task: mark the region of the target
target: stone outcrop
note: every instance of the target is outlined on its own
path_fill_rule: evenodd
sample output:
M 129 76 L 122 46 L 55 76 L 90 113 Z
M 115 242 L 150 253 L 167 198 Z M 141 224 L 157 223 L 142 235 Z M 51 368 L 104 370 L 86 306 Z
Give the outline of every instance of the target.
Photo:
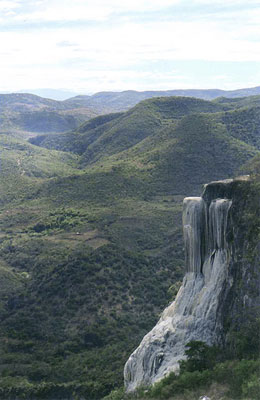
M 238 313 L 239 306 L 234 299 L 235 277 L 234 268 L 234 236 L 229 233 L 236 230 L 232 216 L 233 209 L 232 201 L 238 190 L 234 190 L 238 182 L 231 180 L 213 182 L 205 186 L 202 197 L 189 197 L 184 199 L 183 210 L 183 225 L 186 265 L 186 273 L 181 287 L 174 302 L 166 308 L 157 324 L 143 339 L 141 343 L 128 360 L 125 366 L 124 372 L 126 391 L 134 391 L 137 387 L 153 384 L 161 379 L 171 372 L 178 372 L 180 360 L 185 358 L 185 345 L 192 340 L 198 340 L 203 341 L 210 345 L 223 343 L 224 329 L 224 323 L 228 313 L 232 314 L 236 305 Z M 228 239 L 228 235 L 233 237 L 233 241 Z

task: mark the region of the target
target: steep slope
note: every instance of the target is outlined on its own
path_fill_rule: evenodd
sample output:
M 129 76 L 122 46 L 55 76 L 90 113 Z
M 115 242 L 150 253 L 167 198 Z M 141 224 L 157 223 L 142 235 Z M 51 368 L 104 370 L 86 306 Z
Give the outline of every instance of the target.
M 206 115 L 193 115 L 195 116 L 185 117 L 171 133 L 171 137 L 178 139 L 174 145 L 165 143 L 165 147 L 160 153 L 155 174 L 160 182 L 159 187 L 165 190 L 167 187 L 171 187 L 170 182 L 172 180 L 172 185 L 178 193 L 196 193 L 195 187 L 208 178 L 216 180 L 226 177 L 231 177 L 239 167 L 258 152 L 254 147 L 247 144 L 232 137 L 224 124 L 215 123 L 214 117 Z
M 110 157 L 102 158 L 98 164 L 100 169 L 104 171 L 109 170 L 114 163 L 120 171 L 131 171 L 132 175 L 145 176 L 148 184 L 147 193 L 151 195 L 162 193 L 173 194 L 198 193 L 198 189 L 204 180 L 219 179 L 233 175 L 241 165 L 259 152 L 255 147 L 233 137 L 223 123 L 216 121 L 215 115 L 205 114 L 195 114 L 185 117 L 177 122 L 165 126 L 144 139 L 128 150 L 117 153 Z M 81 164 L 85 162 L 85 154 L 82 155 Z
M 105 130 L 110 128 L 113 124 L 109 122 L 111 122 L 118 119 L 122 114 L 120 113 L 116 113 L 112 114 L 107 114 L 103 116 L 99 116 L 88 121 L 79 126 L 75 132 L 69 132 L 64 134 L 56 135 L 40 135 L 30 139 L 30 143 L 46 148 L 72 152 L 78 154 L 82 154 L 86 148 L 101 136 Z
M 125 383 L 128 391 L 157 382 L 154 386 L 139 392 L 138 398 L 175 399 L 206 397 L 206 393 L 217 399 L 257 399 L 259 395 L 259 335 L 260 297 L 259 282 L 260 278 L 259 259 L 259 175 L 255 175 L 251 181 L 248 177 L 211 183 L 205 186 L 202 197 L 191 197 L 184 199 L 183 210 L 183 225 L 186 260 L 186 276 L 174 302 L 165 309 L 157 325 L 144 338 L 141 344 L 129 359 L 125 367 Z M 169 372 L 181 369 L 179 377 Z M 114 398 L 125 397 L 122 393 L 113 394 Z
M 130 357 L 125 367 L 125 383 L 128 391 L 136 390 L 140 386 L 150 385 L 160 380 L 171 372 L 179 371 L 179 361 L 185 358 L 185 345 L 192 341 L 203 341 L 209 345 L 222 344 L 224 329 L 223 324 L 224 314 L 229 306 L 223 304 L 223 299 L 228 298 L 234 279 L 231 272 L 233 268 L 230 262 L 231 254 L 231 245 L 226 239 L 228 230 L 238 229 L 234 226 L 228 227 L 229 214 L 232 213 L 232 199 L 236 191 L 234 187 L 236 183 L 231 180 L 217 182 L 207 185 L 201 197 L 189 197 L 184 199 L 183 208 L 183 223 L 186 263 L 186 273 L 181 287 L 175 300 L 163 313 L 160 320 L 151 332 L 147 334 L 137 349 Z M 259 292 L 254 300 L 260 304 Z M 243 295 L 252 296 L 249 291 Z M 231 311 L 230 317 L 236 318 Z
M 152 99 L 140 104 L 124 115 L 118 123 L 111 131 L 107 131 L 90 146 L 87 148 L 82 157 L 82 162 L 85 163 L 96 161 L 102 157 L 114 154 L 131 147 L 137 143 L 142 141 L 145 137 L 150 136 L 157 132 L 167 124 L 172 123 L 186 115 L 198 112 L 215 112 L 220 109 L 211 103 L 196 99 L 190 98 L 173 98 Z
M 221 119 L 225 125 L 228 131 L 233 137 L 245 142 L 256 147 L 256 148 L 260 149 L 260 106 L 255 107 L 243 108 L 239 110 L 235 110 L 224 114 Z

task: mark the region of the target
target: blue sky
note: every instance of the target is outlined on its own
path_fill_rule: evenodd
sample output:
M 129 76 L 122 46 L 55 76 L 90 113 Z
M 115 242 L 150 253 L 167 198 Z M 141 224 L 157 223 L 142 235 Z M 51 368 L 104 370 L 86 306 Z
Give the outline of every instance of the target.
M 260 85 L 260 1 L 220 0 L 70 0 L 0 0 L 0 91 L 16 91 L 24 89 L 49 88 L 62 88 L 81 93 L 92 93 L 104 90 L 159 90 L 187 88 L 212 88 L 233 89 Z

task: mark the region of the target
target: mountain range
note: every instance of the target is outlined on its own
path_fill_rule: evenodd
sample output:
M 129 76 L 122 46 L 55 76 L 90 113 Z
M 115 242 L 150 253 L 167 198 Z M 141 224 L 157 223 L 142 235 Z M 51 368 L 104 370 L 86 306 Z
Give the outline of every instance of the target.
M 210 100 L 223 96 L 230 99 L 260 94 L 260 87 L 254 87 L 256 88 L 242 89 L 231 91 L 226 91 L 217 89 L 199 90 L 179 90 L 157 91 L 149 91 L 139 92 L 130 90 L 121 92 L 102 92 L 91 95 L 81 95 L 73 97 L 60 101 L 40 97 L 34 94 L 20 93 L 4 94 L 0 94 L 0 103 L 1 107 L 0 116 L 0 131 L 25 138 L 32 137 L 40 133 L 50 132 L 51 133 L 64 132 L 76 129 L 83 122 L 98 115 L 117 112 L 125 111 L 134 106 L 141 101 L 147 99 L 155 97 L 183 96 L 188 97 L 190 96 L 203 99 Z M 33 92 L 48 95 L 50 93 L 47 89 Z
M 141 91 L 129 90 L 114 92 L 101 92 L 91 95 L 82 95 L 86 98 L 95 98 L 104 101 L 107 96 L 108 99 L 123 98 L 128 96 L 137 97 L 139 101 L 152 97 L 165 96 L 184 96 L 201 98 L 211 100 L 217 97 L 222 97 L 232 98 L 255 95 L 260 95 L 260 87 L 255 87 L 253 88 L 247 88 L 232 90 L 210 89 L 189 89 L 150 91 Z M 18 93 L 30 93 L 39 96 L 55 100 L 63 101 L 80 95 L 74 91 L 64 89 L 42 88 L 37 89 L 24 89 L 17 92 Z M 9 92 L 1 92 L 4 94 L 11 93 Z M 83 89 L 80 93 L 84 93 Z

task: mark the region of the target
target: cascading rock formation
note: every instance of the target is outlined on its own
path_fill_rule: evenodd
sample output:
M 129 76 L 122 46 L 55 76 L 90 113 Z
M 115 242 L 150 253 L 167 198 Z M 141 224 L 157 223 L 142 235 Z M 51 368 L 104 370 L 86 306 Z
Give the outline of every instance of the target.
M 228 198 L 228 192 L 225 188 L 230 184 L 231 180 L 226 180 L 206 185 L 202 197 L 189 197 L 184 199 L 183 208 L 183 225 L 186 263 L 186 273 L 181 287 L 174 302 L 166 308 L 157 324 L 143 339 L 141 343 L 128 360 L 125 366 L 124 373 L 126 390 L 130 392 L 135 390 L 141 385 L 150 385 L 160 380 L 172 371 L 178 372 L 180 359 L 184 359 L 185 345 L 192 340 L 198 340 L 203 341 L 210 345 L 217 342 L 222 330 L 222 324 L 219 311 L 223 293 L 223 288 L 232 285 L 228 272 L 228 266 L 230 258 L 230 252 L 226 238 L 228 218 L 232 202 L 231 198 Z M 223 198 L 219 197 L 223 194 Z

